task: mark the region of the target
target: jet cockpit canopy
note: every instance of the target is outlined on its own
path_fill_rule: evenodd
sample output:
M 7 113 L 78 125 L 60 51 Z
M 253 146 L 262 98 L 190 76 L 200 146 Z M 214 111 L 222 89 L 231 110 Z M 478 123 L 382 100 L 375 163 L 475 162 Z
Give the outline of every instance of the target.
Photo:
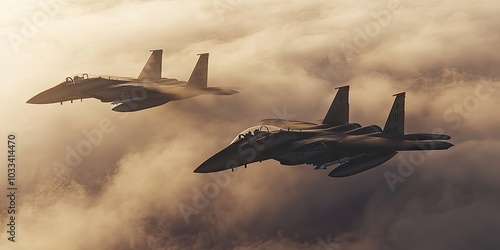
M 66 77 L 65 81 L 60 84 L 75 84 L 81 82 L 81 81 L 89 79 L 89 75 L 86 73 L 82 73 L 84 74 L 77 74 L 67 77 Z
M 283 130 L 284 129 L 275 126 L 269 125 L 257 125 L 259 126 L 255 126 L 248 128 L 240 133 L 232 140 L 230 144 L 232 144 L 241 140 L 245 139 L 250 140 L 254 140 L 259 139 L 263 137 L 269 136 L 270 133 Z

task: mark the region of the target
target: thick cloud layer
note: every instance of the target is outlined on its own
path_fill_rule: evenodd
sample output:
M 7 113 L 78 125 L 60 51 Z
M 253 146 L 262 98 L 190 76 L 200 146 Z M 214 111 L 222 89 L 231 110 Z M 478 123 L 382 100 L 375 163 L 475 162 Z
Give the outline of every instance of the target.
M 498 35 L 500 6 L 494 1 L 355 2 L 349 1 L 115 1 L 102 2 L 48 0 L 1 3 L 7 14 L 0 17 L 2 65 L 0 69 L 2 133 L 15 132 L 17 137 L 19 203 L 17 243 L 7 241 L 6 229 L 1 232 L 0 249 L 472 249 L 499 249 L 497 234 L 500 228 L 497 170 L 500 119 L 495 114 L 500 98 Z M 251 165 L 246 169 L 205 175 L 191 173 L 199 164 L 230 142 L 239 132 L 265 118 L 282 118 L 314 121 L 323 117 L 335 93 L 334 86 L 351 85 L 351 120 L 365 125 L 384 124 L 394 93 L 407 91 L 406 132 L 439 132 L 451 135 L 456 146 L 444 152 L 402 153 L 382 166 L 349 178 L 331 179 L 325 171 L 313 171 L 311 166 L 285 167 L 271 161 Z M 163 76 L 188 79 L 199 52 L 210 52 L 209 86 L 240 86 L 240 93 L 229 97 L 203 96 L 129 114 L 114 113 L 109 105 L 92 100 L 61 105 L 32 105 L 24 103 L 31 96 L 60 82 L 68 75 L 80 72 L 136 77 L 149 55 L 148 49 L 164 48 Z M 7 199 L 0 199 L 3 226 L 8 223 L 6 213 Z M 73 153 L 84 148 L 84 155 Z

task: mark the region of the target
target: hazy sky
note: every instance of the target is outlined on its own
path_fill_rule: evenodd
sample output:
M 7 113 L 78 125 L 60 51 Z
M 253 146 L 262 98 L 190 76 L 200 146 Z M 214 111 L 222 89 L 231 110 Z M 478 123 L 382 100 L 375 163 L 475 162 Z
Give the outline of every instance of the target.
M 85 1 L 28 0 L 0 2 L 0 38 L 1 131 L 4 139 L 9 131 L 17 134 L 18 185 L 19 189 L 17 243 L 7 241 L 6 226 L 1 227 L 0 249 L 436 249 L 500 249 L 499 181 L 500 117 L 496 115 L 500 100 L 500 29 L 500 6 L 497 1 L 326 1 L 230 0 L 200 1 Z M 347 178 L 330 178 L 327 171 L 314 171 L 312 166 L 285 167 L 271 161 L 251 165 L 246 169 L 238 168 L 234 173 L 194 174 L 193 170 L 206 159 L 224 147 L 241 131 L 265 118 L 281 118 L 315 121 L 323 118 L 338 86 L 351 85 L 351 121 L 366 125 L 383 125 L 395 93 L 407 91 L 406 133 L 439 132 L 451 135 L 455 148 L 429 153 L 402 153 L 378 168 Z M 111 111 L 112 106 L 93 99 L 73 103 L 42 105 L 25 104 L 27 99 L 77 73 L 101 74 L 136 77 L 149 57 L 149 49 L 164 48 L 163 76 L 187 80 L 197 60 L 197 53 L 210 52 L 209 86 L 233 86 L 241 88 L 239 94 L 231 96 L 203 96 L 125 115 Z M 7 201 L 0 198 L 1 224 L 5 225 Z M 77 159 L 72 153 L 84 144 L 92 146 Z M 390 175 L 398 181 L 391 184 L 385 178 Z M 6 150 L 1 150 L 0 157 L 6 159 Z M 4 191 L 7 185 L 2 180 L 0 187 Z

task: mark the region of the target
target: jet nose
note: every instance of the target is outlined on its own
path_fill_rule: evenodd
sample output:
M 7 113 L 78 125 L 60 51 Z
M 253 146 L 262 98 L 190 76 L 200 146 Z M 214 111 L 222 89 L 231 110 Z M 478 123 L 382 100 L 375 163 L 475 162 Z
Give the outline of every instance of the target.
M 48 90 L 44 91 L 34 96 L 30 99 L 26 102 L 28 103 L 33 104 L 46 104 L 55 102 L 55 101 L 51 99 L 54 99 L 54 95 L 53 95 L 52 91 Z
M 204 163 L 203 163 L 192 172 L 197 173 L 206 173 L 217 172 L 216 168 L 218 167 L 211 166 L 213 165 L 209 163 L 208 164 L 206 160 Z M 220 171 L 224 170 L 223 168 L 217 171 Z
M 41 93 L 39 94 L 38 94 L 28 100 L 27 103 L 34 104 L 43 104 L 47 102 L 44 102 L 44 99 L 42 93 Z
M 221 155 L 214 155 L 214 156 L 208 159 L 204 162 L 198 167 L 193 171 L 196 173 L 210 173 L 215 172 L 222 171 L 236 167 L 239 165 L 235 160 L 230 160 L 231 156 L 223 157 L 219 156 Z
M 208 173 L 222 171 L 238 167 L 246 164 L 250 162 L 248 158 L 248 155 L 244 155 L 239 152 L 238 151 L 237 145 L 232 144 L 227 147 L 214 155 L 201 164 L 201 165 L 194 170 L 195 173 Z

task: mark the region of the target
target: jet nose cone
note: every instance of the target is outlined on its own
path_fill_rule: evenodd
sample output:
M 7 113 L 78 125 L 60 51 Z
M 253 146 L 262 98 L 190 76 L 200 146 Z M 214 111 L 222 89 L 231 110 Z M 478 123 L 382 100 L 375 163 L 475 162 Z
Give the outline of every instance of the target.
M 210 171 L 210 167 L 206 166 L 206 164 L 201 164 L 200 166 L 196 168 L 193 172 L 196 173 L 209 173 L 213 171 Z
M 194 170 L 195 173 L 208 173 L 222 171 L 229 169 L 235 168 L 243 165 L 247 163 L 247 159 L 246 161 L 240 152 L 238 154 L 237 145 L 230 145 L 214 155 L 201 164 L 201 165 Z
M 52 90 L 54 89 L 48 89 L 34 96 L 26 102 L 32 104 L 45 104 L 59 102 L 59 101 L 56 94 L 58 94 Z
M 193 171 L 196 173 L 208 173 L 222 171 L 231 168 L 231 167 L 226 168 L 226 165 L 229 164 L 222 159 L 218 159 L 216 158 L 220 158 L 215 156 L 210 158 L 204 162 L 198 167 Z
M 36 95 L 28 100 L 27 103 L 34 104 L 42 104 L 47 103 L 43 101 L 44 97 L 40 95 L 43 93 L 39 93 L 41 94 Z

